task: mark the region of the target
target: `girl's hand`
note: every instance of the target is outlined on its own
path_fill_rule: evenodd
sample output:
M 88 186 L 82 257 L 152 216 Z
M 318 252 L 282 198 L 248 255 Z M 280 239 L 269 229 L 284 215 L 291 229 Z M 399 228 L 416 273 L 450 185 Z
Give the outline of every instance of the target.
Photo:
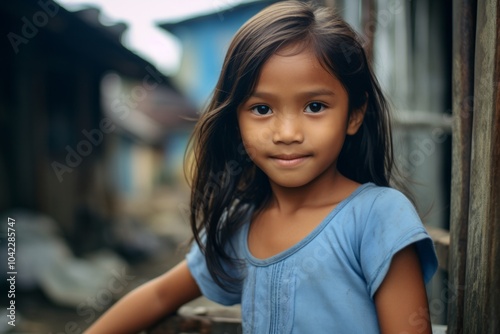
M 413 333 L 424 334 L 432 334 L 426 291 L 419 260 L 413 245 L 411 245 L 396 253 L 394 256 L 387 275 L 374 296 L 380 327 L 382 333 L 413 334 Z

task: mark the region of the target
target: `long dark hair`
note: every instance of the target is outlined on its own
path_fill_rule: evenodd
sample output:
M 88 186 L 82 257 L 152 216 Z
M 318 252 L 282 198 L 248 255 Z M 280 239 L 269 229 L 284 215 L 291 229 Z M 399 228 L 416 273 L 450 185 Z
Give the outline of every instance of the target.
M 205 254 L 208 268 L 214 280 L 227 290 L 231 290 L 239 279 L 228 273 L 228 267 L 237 263 L 230 253 L 228 240 L 242 224 L 250 219 L 253 211 L 262 208 L 270 196 L 271 190 L 267 176 L 253 164 L 243 146 L 239 131 L 236 110 L 251 94 L 263 64 L 274 54 L 283 47 L 299 43 L 313 49 L 321 64 L 342 83 L 348 94 L 350 111 L 367 106 L 362 126 L 354 136 L 347 136 L 336 167 L 345 176 L 360 183 L 372 182 L 381 186 L 390 186 L 393 166 L 393 151 L 387 103 L 366 57 L 361 40 L 348 24 L 329 8 L 321 8 L 297 1 L 285 1 L 271 5 L 246 22 L 235 35 L 227 52 L 219 79 L 212 97 L 196 126 L 190 142 L 192 183 L 190 220 L 195 240 Z

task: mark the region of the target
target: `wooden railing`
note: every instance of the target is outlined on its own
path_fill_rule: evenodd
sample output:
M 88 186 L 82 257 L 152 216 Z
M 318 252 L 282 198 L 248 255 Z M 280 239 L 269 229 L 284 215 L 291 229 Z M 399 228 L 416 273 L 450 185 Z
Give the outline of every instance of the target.
M 198 334 L 238 334 L 242 333 L 241 324 L 241 318 L 239 309 L 219 307 L 199 307 L 195 308 L 183 307 L 177 314 L 166 317 L 157 324 L 147 331 L 147 334 L 177 334 L 181 333 Z

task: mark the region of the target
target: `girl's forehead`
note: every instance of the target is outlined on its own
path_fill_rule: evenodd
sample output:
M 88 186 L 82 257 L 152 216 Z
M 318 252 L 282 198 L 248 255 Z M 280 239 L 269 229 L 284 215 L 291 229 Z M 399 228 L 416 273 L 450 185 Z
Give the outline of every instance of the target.
M 286 58 L 292 58 L 291 63 L 295 55 L 303 55 L 309 62 L 313 62 L 318 68 L 318 70 L 322 70 L 326 71 L 332 75 L 337 79 L 339 79 L 334 69 L 331 65 L 331 60 L 324 59 L 321 55 L 318 54 L 312 42 L 306 40 L 292 43 L 281 47 L 275 52 L 263 63 L 261 68 L 265 66 L 272 58 L 282 57 L 282 59 L 286 61 Z
M 276 67 L 280 67 L 288 72 L 293 71 L 295 72 L 304 67 L 317 72 L 328 73 L 328 75 L 333 76 L 337 81 L 339 79 L 328 65 L 326 65 L 324 60 L 319 57 L 312 48 L 297 47 L 295 44 L 291 46 L 282 48 L 273 54 L 263 63 L 257 80 L 262 76 L 263 72 L 267 72 L 272 71 Z
M 343 85 L 340 80 L 327 69 L 322 64 L 314 52 L 308 49 L 304 49 L 300 52 L 286 53 L 277 53 L 271 56 L 263 65 L 257 78 L 251 94 L 253 94 L 257 91 L 278 92 L 281 94 L 292 94 L 292 92 L 321 91 L 328 89 L 337 91 L 344 90 Z

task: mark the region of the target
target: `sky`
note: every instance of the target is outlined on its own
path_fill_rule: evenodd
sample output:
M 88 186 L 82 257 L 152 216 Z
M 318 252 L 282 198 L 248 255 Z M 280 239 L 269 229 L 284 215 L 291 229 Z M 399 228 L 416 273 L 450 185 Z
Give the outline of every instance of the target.
M 174 22 L 191 17 L 207 13 L 216 12 L 243 2 L 252 0 L 125 0 L 55 0 L 61 5 L 72 12 L 90 6 L 100 8 L 101 12 L 100 20 L 104 25 L 120 22 L 128 23 L 128 30 L 123 34 L 122 42 L 125 46 L 153 64 L 166 74 L 174 74 L 180 62 L 181 52 L 180 44 L 175 37 L 155 25 L 159 22 Z

